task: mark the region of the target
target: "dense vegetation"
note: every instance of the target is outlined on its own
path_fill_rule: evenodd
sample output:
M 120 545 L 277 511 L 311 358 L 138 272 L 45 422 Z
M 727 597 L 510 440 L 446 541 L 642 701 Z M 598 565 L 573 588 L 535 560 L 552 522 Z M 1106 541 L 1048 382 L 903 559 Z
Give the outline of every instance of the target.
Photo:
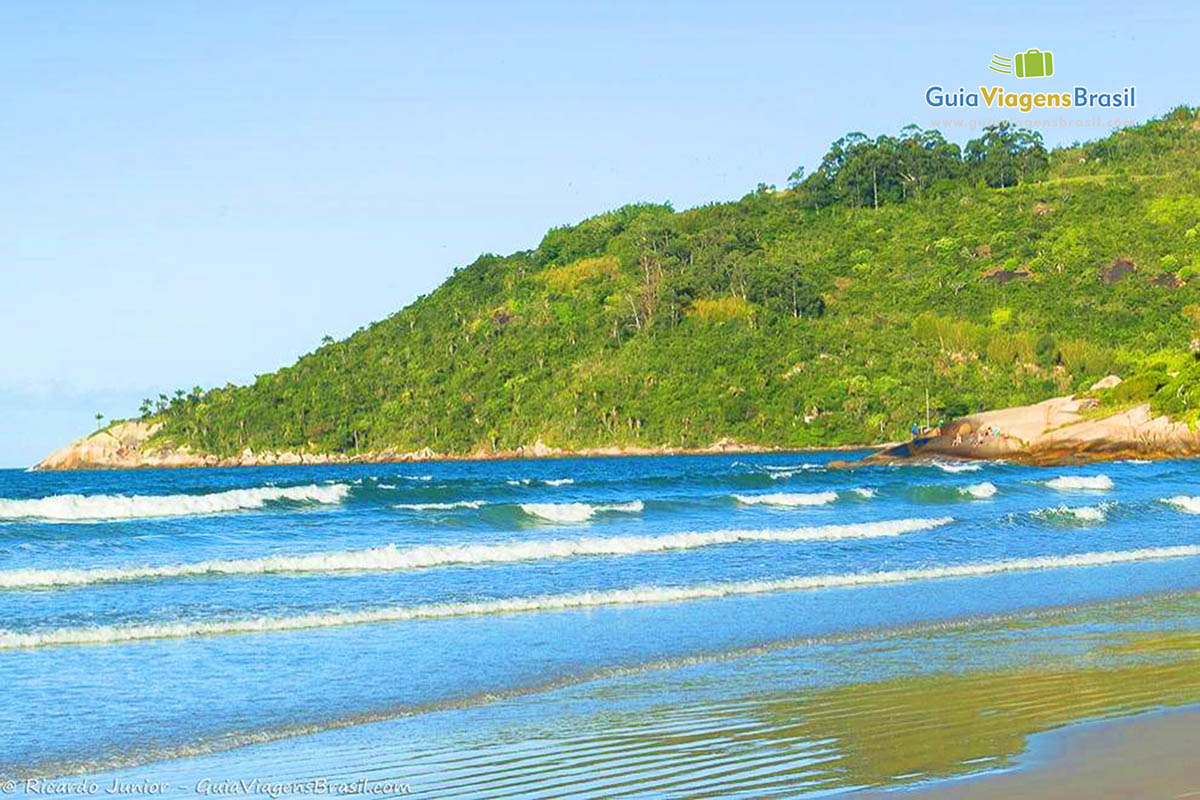
M 897 137 L 844 136 L 809 176 L 798 169 L 786 191 L 764 186 L 740 200 L 676 212 L 668 205 L 632 205 L 548 232 L 536 249 L 505 256 L 486 255 L 456 272 L 434 293 L 341 341 L 325 340 L 316 351 L 248 386 L 188 391 L 145 404 L 143 415 L 165 421 L 160 438 L 222 455 L 250 448 L 338 451 L 433 448 L 444 453 L 511 448 L 537 440 L 564 448 L 616 444 L 699 446 L 721 439 L 794 446 L 873 442 L 898 437 L 925 415 L 927 393 L 935 417 L 1027 402 L 1086 387 L 1105 373 L 1151 375 L 1136 385 L 1162 409 L 1185 415 L 1200 402 L 1200 372 L 1187 352 L 1200 312 L 1200 174 L 1200 122 L 1194 109 L 1180 108 L 1165 117 L 1099 141 L 1046 153 L 1039 136 L 1003 125 L 960 149 L 934 132 L 908 127 Z

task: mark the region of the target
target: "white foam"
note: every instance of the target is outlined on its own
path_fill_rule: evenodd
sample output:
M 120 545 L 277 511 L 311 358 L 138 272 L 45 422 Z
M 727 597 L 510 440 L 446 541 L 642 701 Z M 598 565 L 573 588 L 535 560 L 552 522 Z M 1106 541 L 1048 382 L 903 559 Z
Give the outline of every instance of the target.
M 623 513 L 638 513 L 644 510 L 644 504 L 640 499 L 626 503 L 612 504 L 563 503 L 532 503 L 520 505 L 521 510 L 526 514 L 556 523 L 578 523 L 588 521 L 598 513 L 618 512 Z
M 799 473 L 810 471 L 822 471 L 825 469 L 824 465 L 812 463 L 803 463 L 795 465 L 763 465 L 762 468 L 772 480 L 781 480 L 790 478 Z
M 958 473 L 978 471 L 982 468 L 980 465 L 975 463 L 961 462 L 933 462 L 935 466 L 947 473 Z
M 580 557 L 634 555 L 755 541 L 794 542 L 890 537 L 951 524 L 952 517 L 899 519 L 868 523 L 821 526 L 784 530 L 724 530 L 674 533 L 656 536 L 626 536 L 454 545 L 425 545 L 399 549 L 394 545 L 364 550 L 153 566 L 47 570 L 28 569 L 0 571 L 0 589 L 77 586 L 109 582 L 203 576 L 284 573 L 298 574 L 355 571 L 391 571 L 437 567 L 455 564 L 480 564 Z
M 874 498 L 876 495 L 876 490 L 872 488 L 855 488 L 853 492 L 863 498 L 868 499 Z
M 477 509 L 487 504 L 486 501 L 478 500 L 471 500 L 469 501 L 438 502 L 400 504 L 394 504 L 393 508 L 405 510 L 425 511 L 458 509 L 462 508 Z
M 986 499 L 995 495 L 998 490 L 996 486 L 989 482 L 981 482 L 983 483 L 960 487 L 959 491 L 964 494 L 979 499 Z
M 1112 481 L 1107 475 L 1098 475 L 1094 476 L 1060 476 L 1044 482 L 1047 487 L 1061 491 L 1084 490 L 1107 491 L 1115 487 Z
M 1196 514 L 1200 514 L 1200 497 L 1180 495 L 1161 499 L 1161 502 L 1168 504 L 1188 513 Z
M 566 610 L 584 608 L 691 601 L 776 592 L 891 584 L 936 579 L 977 577 L 1003 573 L 1081 567 L 1091 567 L 1172 558 L 1200 556 L 1200 546 L 1176 546 L 1123 551 L 1095 552 L 1061 556 L 1048 556 L 917 569 L 820 575 L 760 581 L 733 582 L 676 587 L 651 585 L 618 590 L 518 597 L 479 601 L 388 607 L 357 611 L 326 612 L 287 617 L 262 617 L 241 619 L 65 628 L 29 633 L 0 630 L 0 649 L 31 648 L 56 645 L 96 644 L 226 634 L 277 632 L 377 623 L 483 615 Z
M 37 519 L 51 521 L 107 520 L 196 515 L 261 508 L 269 502 L 286 501 L 332 504 L 341 502 L 351 489 L 344 484 L 286 487 L 267 486 L 194 495 L 183 494 L 163 495 L 93 495 L 65 494 L 36 499 L 0 499 L 0 519 Z
M 822 505 L 834 502 L 837 498 L 837 494 L 834 490 L 815 493 L 776 493 L 753 495 L 734 494 L 734 498 L 740 503 L 748 505 L 756 505 L 761 504 L 790 507 Z
M 1075 507 L 1061 506 L 1036 510 L 1030 513 L 1034 516 L 1045 519 L 1060 517 L 1071 517 L 1082 522 L 1102 522 L 1106 520 L 1109 503 L 1097 506 L 1081 506 Z
M 559 479 L 551 479 L 545 480 L 542 482 L 549 486 L 557 486 L 570 485 L 574 483 L 574 480 L 570 478 L 563 478 Z

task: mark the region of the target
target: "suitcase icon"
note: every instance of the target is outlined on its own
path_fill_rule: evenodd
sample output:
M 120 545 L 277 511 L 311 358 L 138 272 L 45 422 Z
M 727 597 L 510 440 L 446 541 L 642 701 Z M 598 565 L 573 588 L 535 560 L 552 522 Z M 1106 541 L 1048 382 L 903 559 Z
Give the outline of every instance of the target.
M 1015 64 L 1015 73 L 1017 78 L 1033 78 L 1048 77 L 1052 75 L 1054 70 L 1052 53 L 1048 51 L 1040 51 L 1034 47 L 1023 53 L 1017 53 L 1014 58 Z

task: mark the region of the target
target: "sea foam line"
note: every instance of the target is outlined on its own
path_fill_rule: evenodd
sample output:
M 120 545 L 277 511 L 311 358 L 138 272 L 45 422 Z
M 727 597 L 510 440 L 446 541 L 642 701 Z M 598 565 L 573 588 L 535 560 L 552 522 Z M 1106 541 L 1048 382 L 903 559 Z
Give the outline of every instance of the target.
M 478 509 L 488 504 L 486 501 L 478 500 L 467 500 L 465 501 L 441 502 L 394 504 L 393 508 L 404 510 L 426 511 L 437 510 L 448 510 L 464 508 L 473 509 Z
M 269 486 L 230 490 L 206 494 L 138 495 L 94 495 L 64 494 L 35 499 L 0 499 L 0 519 L 29 519 L 62 522 L 198 515 L 260 508 L 269 502 L 285 500 L 329 504 L 339 503 L 349 494 L 350 486 L 343 484 L 286 487 Z
M 951 517 L 890 520 L 868 523 L 819 526 L 785 530 L 723 530 L 669 534 L 654 536 L 623 536 L 512 542 L 488 544 L 432 545 L 398 548 L 393 545 L 363 550 L 232 560 L 218 560 L 159 566 L 45 570 L 29 569 L 0 571 L 0 589 L 17 589 L 63 587 L 136 580 L 227 575 L 330 573 L 353 571 L 390 571 L 438 567 L 457 564 L 480 564 L 595 556 L 617 556 L 663 552 L 754 541 L 792 542 L 839 540 L 886 537 L 931 529 L 954 522 Z
M 934 461 L 932 464 L 943 471 L 949 473 L 958 473 L 978 471 L 982 468 L 979 464 L 971 462 L 946 462 Z
M 640 499 L 629 502 L 612 504 L 564 503 L 526 503 L 519 506 L 525 514 L 552 522 L 565 523 L 576 523 L 588 521 L 598 513 L 639 513 L 644 510 L 644 504 Z
M 732 582 L 680 587 L 646 586 L 618 590 L 520 597 L 455 603 L 438 603 L 343 612 L 326 612 L 287 617 L 262 617 L 234 620 L 66 628 L 29 633 L 0 630 L 0 649 L 36 648 L 44 646 L 113 643 L 226 634 L 281 632 L 366 624 L 502 614 L 568 610 L 584 608 L 678 602 L 789 591 L 890 584 L 924 580 L 983 576 L 1001 573 L 1079 567 L 1091 567 L 1160 559 L 1200 556 L 1200 546 L 1176 546 L 1123 551 L 1092 552 L 1062 556 L 1048 556 L 928 568 L 861 573 L 832 574 L 759 581 Z
M 1050 488 L 1062 491 L 1080 490 L 1107 491 L 1114 488 L 1114 483 L 1108 476 L 1101 474 L 1093 476 L 1061 476 L 1045 481 L 1044 485 Z
M 774 493 L 750 495 L 734 494 L 733 496 L 737 502 L 746 505 L 768 505 L 789 507 L 823 505 L 836 501 L 838 497 L 836 490 L 812 493 Z

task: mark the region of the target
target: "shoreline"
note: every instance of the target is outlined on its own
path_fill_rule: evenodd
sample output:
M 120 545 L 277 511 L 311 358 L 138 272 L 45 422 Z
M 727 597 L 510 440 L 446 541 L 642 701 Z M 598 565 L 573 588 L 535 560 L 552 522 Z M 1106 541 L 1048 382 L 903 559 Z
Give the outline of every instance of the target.
M 723 439 L 705 447 L 633 446 L 618 445 L 573 449 L 549 447 L 539 439 L 534 444 L 507 450 L 479 450 L 469 453 L 440 453 L 427 447 L 415 451 L 381 450 L 356 454 L 336 453 L 298 453 L 294 451 L 265 450 L 256 452 L 249 448 L 234 456 L 221 457 L 191 452 L 188 448 L 155 448 L 148 443 L 160 426 L 135 421 L 116 423 L 55 451 L 28 470 L 41 472 L 152 469 L 184 469 L 408 463 L 463 462 L 674 456 L 706 456 L 777 453 L 828 453 L 876 450 L 893 446 L 897 443 L 794 447 L 748 444 Z
M 1011 768 L 937 781 L 907 788 L 880 791 L 875 790 L 853 795 L 868 800 L 907 798 L 914 800 L 1007 800 L 1018 796 L 1047 800 L 1089 800 L 1100 797 L 1176 798 L 1200 796 L 1200 704 L 1175 707 L 1164 707 L 1130 716 L 1084 720 L 1030 736 L 1027 748 Z

